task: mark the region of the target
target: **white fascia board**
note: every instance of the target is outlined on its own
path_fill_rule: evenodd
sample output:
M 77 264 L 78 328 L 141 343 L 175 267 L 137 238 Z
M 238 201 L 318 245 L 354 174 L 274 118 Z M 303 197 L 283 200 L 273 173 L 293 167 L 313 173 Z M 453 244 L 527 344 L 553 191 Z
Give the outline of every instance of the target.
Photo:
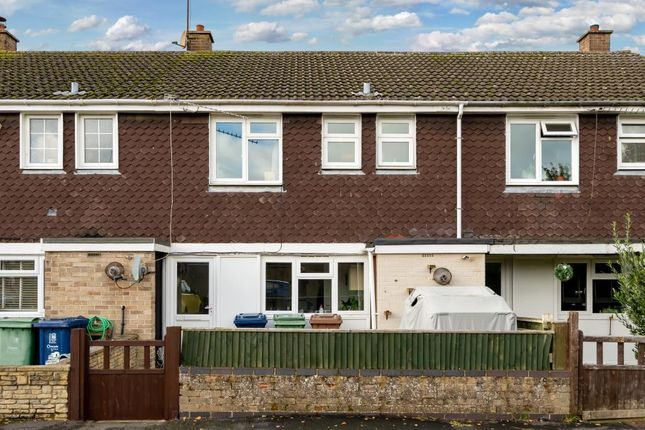
M 170 252 L 174 254 L 193 254 L 206 253 L 239 254 L 301 254 L 324 255 L 352 255 L 363 254 L 367 252 L 365 243 L 257 243 L 173 243 L 170 248 Z
M 44 254 L 40 241 L 35 243 L 0 243 L 0 255 L 40 255 Z
M 98 242 L 78 243 L 56 243 L 48 242 L 46 243 L 42 243 L 42 251 L 45 252 L 153 252 L 157 251 L 162 252 L 169 252 L 170 248 L 168 246 L 152 243 L 102 243 Z
M 489 245 L 485 244 L 420 244 L 416 245 L 375 245 L 375 254 L 458 254 L 484 254 L 489 252 Z
M 490 255 L 611 255 L 616 254 L 616 249 L 614 245 L 606 243 L 576 244 L 569 244 L 564 243 L 560 244 L 537 244 L 491 245 L 490 250 Z M 633 245 L 636 251 L 643 251 L 643 246 L 640 242 Z

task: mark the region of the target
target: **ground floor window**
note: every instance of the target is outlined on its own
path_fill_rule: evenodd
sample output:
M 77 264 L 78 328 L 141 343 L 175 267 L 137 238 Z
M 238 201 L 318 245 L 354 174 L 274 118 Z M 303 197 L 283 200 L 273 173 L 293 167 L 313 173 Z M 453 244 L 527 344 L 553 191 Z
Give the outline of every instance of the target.
M 176 263 L 177 283 L 176 291 L 177 295 L 177 315 L 204 315 L 209 313 L 210 297 L 210 266 L 209 262 L 199 261 L 184 261 Z
M 39 312 L 42 307 L 42 274 L 40 260 L 39 258 L 30 258 L 0 257 L 0 316 L 7 316 L 15 314 L 18 316 L 23 315 L 33 315 Z
M 366 292 L 365 283 L 365 276 L 366 265 L 363 260 L 343 257 L 318 258 L 314 259 L 301 257 L 277 257 L 264 260 L 264 310 L 270 312 L 293 311 L 308 313 L 365 311 Z
M 485 285 L 495 292 L 498 295 L 502 296 L 502 279 L 503 273 L 502 269 L 503 263 L 501 262 L 491 262 L 487 261 L 485 264 Z
M 569 262 L 573 270 L 573 276 L 569 281 L 560 281 L 560 299 L 561 311 L 572 311 L 600 313 L 609 313 L 620 312 L 621 306 L 614 298 L 614 291 L 620 287 L 615 275 L 610 266 L 608 261 L 594 261 L 590 262 Z

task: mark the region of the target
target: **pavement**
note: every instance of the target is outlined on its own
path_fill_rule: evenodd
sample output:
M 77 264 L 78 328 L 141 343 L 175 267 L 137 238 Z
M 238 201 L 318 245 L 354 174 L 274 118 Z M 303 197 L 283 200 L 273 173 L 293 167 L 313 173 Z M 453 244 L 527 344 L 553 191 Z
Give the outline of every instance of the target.
M 1 426 L 3 430 L 83 430 L 87 429 L 106 430 L 137 429 L 164 430 L 200 430 L 204 429 L 239 430 L 253 429 L 264 430 L 339 430 L 348 429 L 383 430 L 393 429 L 398 430 L 550 430 L 562 429 L 593 430 L 610 430 L 645 429 L 645 421 L 578 423 L 523 421 L 512 422 L 504 421 L 479 422 L 473 421 L 445 421 L 417 418 L 393 417 L 308 416 L 265 416 L 267 417 L 227 419 L 184 419 L 173 421 L 117 422 L 20 422 L 8 423 Z

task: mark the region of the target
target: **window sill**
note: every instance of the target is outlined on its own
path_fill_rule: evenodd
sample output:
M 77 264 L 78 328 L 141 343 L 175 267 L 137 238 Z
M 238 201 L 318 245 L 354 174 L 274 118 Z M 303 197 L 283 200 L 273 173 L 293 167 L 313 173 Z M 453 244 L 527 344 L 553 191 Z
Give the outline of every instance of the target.
M 320 175 L 327 175 L 331 176 L 336 175 L 352 175 L 356 176 L 365 175 L 365 174 L 362 170 L 358 169 L 345 169 L 347 170 L 339 169 L 324 169 L 319 172 Z
M 388 169 L 380 168 L 375 171 L 375 174 L 380 175 L 417 175 L 418 171 L 415 169 Z
M 21 172 L 22 174 L 37 175 L 47 174 L 48 175 L 65 175 L 67 171 L 60 169 L 22 169 Z
M 208 191 L 215 193 L 284 193 L 287 191 L 280 185 L 268 185 L 270 186 L 262 185 L 210 185 Z
M 122 174 L 118 171 L 120 170 L 110 169 L 90 169 L 82 170 L 84 169 L 79 169 L 74 172 L 75 175 L 120 175 Z
M 614 176 L 645 176 L 645 169 L 640 169 L 628 170 L 624 169 L 626 170 L 619 170 L 614 173 Z
M 507 185 L 504 190 L 504 193 L 511 194 L 576 194 L 580 192 L 578 185 L 558 186 L 544 186 L 536 185 L 532 186 L 518 185 Z

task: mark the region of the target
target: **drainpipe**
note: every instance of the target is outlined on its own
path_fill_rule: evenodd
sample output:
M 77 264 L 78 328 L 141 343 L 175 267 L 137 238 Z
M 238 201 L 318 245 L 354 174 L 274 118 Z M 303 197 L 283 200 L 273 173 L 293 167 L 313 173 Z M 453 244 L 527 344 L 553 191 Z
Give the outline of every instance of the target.
M 464 107 L 464 103 L 459 104 L 457 119 L 457 138 L 456 136 L 457 146 L 456 181 L 457 194 L 456 209 L 456 235 L 457 239 L 462 239 L 462 120 Z
M 368 260 L 368 285 L 370 292 L 370 328 L 374 330 L 377 329 L 377 318 L 376 307 L 376 297 L 374 277 L 375 277 L 374 270 L 373 258 L 374 252 L 374 248 L 367 248 Z

